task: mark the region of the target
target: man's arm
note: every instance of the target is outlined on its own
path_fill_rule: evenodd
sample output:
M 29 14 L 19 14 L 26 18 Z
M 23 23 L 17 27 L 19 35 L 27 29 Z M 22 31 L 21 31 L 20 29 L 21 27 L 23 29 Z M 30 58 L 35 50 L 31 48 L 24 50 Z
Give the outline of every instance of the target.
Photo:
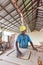
M 16 42 L 16 47 L 17 51 L 19 51 L 18 44 L 18 42 Z
M 34 46 L 32 42 L 30 40 L 30 43 L 33 49 L 34 49 Z
M 33 49 L 37 51 L 38 51 L 34 46 L 32 42 L 30 40 L 30 43 Z
M 19 49 L 18 46 L 18 42 L 16 42 L 16 46 L 17 52 L 20 54 L 18 55 L 22 55 L 22 53 Z

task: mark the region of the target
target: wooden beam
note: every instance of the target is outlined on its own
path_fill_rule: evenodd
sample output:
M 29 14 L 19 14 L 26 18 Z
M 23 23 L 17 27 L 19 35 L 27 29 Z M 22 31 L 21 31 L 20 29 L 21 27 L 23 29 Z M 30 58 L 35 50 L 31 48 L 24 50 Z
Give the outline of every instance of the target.
M 37 7 L 35 7 L 37 4 L 33 7 L 35 8 L 33 9 L 29 9 L 25 15 L 24 16 L 28 14 L 29 11 L 30 12 L 32 10 L 35 11 L 33 10 L 37 10 Z M 29 15 L 31 14 L 29 12 Z M 31 12 L 31 13 L 32 13 L 33 12 Z
M 36 0 L 27 7 L 28 10 L 36 2 Z M 24 14 L 25 10 L 23 9 L 22 11 L 23 11 Z M 32 2 L 32 1 L 31 2 Z M 24 11 L 23 10 L 24 10 Z

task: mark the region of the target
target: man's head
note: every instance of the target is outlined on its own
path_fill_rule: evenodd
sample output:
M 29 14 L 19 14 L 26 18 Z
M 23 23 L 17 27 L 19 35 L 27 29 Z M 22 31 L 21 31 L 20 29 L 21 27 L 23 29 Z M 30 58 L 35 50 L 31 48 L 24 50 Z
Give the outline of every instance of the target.
M 20 25 L 20 30 L 22 34 L 25 34 L 26 30 L 26 28 L 23 24 L 21 27 Z

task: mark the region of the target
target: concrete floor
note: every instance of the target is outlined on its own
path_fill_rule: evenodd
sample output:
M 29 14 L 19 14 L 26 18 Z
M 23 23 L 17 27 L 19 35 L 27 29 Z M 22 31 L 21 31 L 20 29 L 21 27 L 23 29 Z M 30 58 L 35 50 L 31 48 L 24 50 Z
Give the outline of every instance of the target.
M 28 51 L 30 52 L 31 50 L 31 55 L 29 60 L 25 58 L 24 60 L 23 58 L 21 59 L 16 57 L 15 52 L 15 48 L 11 50 L 7 51 L 7 52 L 0 56 L 0 65 L 38 65 L 37 61 L 38 63 L 38 59 L 39 55 L 42 62 L 43 64 L 43 44 L 40 46 L 42 47 L 36 46 L 38 50 L 41 52 L 37 52 L 33 50 L 32 51 L 32 47 L 29 47 Z M 43 32 L 33 31 L 35 32 L 29 33 L 29 34 L 31 38 L 31 39 L 35 45 L 39 44 L 38 45 L 41 43 L 39 42 L 43 42 Z M 28 59 L 28 52 L 26 50 L 27 56 L 26 56 Z

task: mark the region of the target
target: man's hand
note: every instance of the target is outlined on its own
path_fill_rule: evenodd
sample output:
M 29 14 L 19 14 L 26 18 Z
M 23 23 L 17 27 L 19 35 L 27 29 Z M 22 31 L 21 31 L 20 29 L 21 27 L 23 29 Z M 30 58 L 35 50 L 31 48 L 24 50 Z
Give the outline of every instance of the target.
M 38 51 L 39 50 L 35 48 L 32 42 L 30 42 L 31 45 L 34 50 Z
M 19 49 L 17 52 L 17 57 L 21 57 L 22 55 L 22 53 Z
M 19 49 L 18 51 L 21 56 L 22 54 L 22 53 Z
M 33 49 L 37 51 L 38 51 L 38 49 L 34 47 Z

